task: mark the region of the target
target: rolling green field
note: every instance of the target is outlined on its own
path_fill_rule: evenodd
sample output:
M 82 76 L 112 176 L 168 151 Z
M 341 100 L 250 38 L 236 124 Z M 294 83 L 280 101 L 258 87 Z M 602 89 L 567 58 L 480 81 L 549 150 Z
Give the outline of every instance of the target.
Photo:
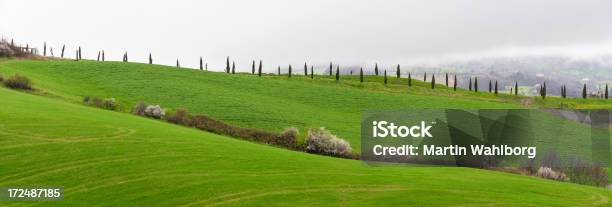
M 361 161 L 334 158 L 291 151 L 221 136 L 123 113 L 103 110 L 7 89 L 0 86 L 0 186 L 61 186 L 65 188 L 65 200 L 44 202 L 24 201 L 0 201 L 1 206 L 27 205 L 32 206 L 89 206 L 93 205 L 116 206 L 157 206 L 161 205 L 180 206 L 242 206 L 246 205 L 267 206 L 458 206 L 608 206 L 612 193 L 605 189 L 497 172 L 464 168 L 394 166 L 375 167 L 364 165 Z
M 47 95 L 74 102 L 81 102 L 84 96 L 113 97 L 123 104 L 127 112 L 140 100 L 152 104 L 159 104 L 163 107 L 176 108 L 183 107 L 196 114 L 204 114 L 239 126 L 279 131 L 287 127 L 297 127 L 303 136 L 308 128 L 326 127 L 343 139 L 348 140 L 355 149 L 359 149 L 360 125 L 360 115 L 363 110 L 374 109 L 469 108 L 516 108 L 521 106 L 511 99 L 497 98 L 489 94 L 474 95 L 461 90 L 457 93 L 453 93 L 449 90 L 430 91 L 425 87 L 430 84 L 414 80 L 417 86 L 409 94 L 406 85 L 392 84 L 384 87 L 381 77 L 368 77 L 368 82 L 360 84 L 357 77 L 338 83 L 326 76 L 318 76 L 313 80 L 296 75 L 290 80 L 284 76 L 269 76 L 259 77 L 248 74 L 230 75 L 223 73 L 184 69 L 180 70 L 173 67 L 132 63 L 81 61 L 35 61 L 13 60 L 0 64 L 0 74 L 7 76 L 16 72 L 33 79 L 35 87 L 42 89 Z M 390 82 L 399 81 L 394 78 L 389 78 Z

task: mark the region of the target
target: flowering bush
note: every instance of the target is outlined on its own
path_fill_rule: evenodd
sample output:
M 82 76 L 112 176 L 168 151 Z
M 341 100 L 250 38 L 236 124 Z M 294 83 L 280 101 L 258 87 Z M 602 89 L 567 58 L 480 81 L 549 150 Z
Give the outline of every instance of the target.
M 346 141 L 337 137 L 327 130 L 322 127 L 318 129 L 310 129 L 307 136 L 306 141 L 306 149 L 308 152 L 326 155 L 329 155 L 341 157 L 351 157 L 352 155 L 350 144 Z

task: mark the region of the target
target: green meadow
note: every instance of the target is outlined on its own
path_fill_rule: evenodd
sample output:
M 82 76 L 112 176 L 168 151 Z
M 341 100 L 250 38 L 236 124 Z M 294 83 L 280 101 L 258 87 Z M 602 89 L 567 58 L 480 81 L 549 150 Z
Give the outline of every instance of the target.
M 460 89 L 456 92 L 439 85 L 432 91 L 429 83 L 413 80 L 415 85 L 408 90 L 407 80 L 388 77 L 389 85 L 382 84 L 382 77 L 369 77 L 361 84 L 358 76 L 343 76 L 339 83 L 329 76 L 318 75 L 313 79 L 297 75 L 290 78 L 273 75 L 229 74 L 134 63 L 79 61 L 66 61 L 0 60 L 0 74 L 5 77 L 17 73 L 33 79 L 36 92 L 14 91 L 0 86 L 0 186 L 61 186 L 65 188 L 64 200 L 44 202 L 24 201 L 0 201 L 1 206 L 24 205 L 44 206 L 55 205 L 86 206 L 93 204 L 111 206 L 156 206 L 160 205 L 183 206 L 400 206 L 608 206 L 612 192 L 606 189 L 479 169 L 404 165 L 369 166 L 360 161 L 308 154 L 240 140 L 125 113 L 140 101 L 175 109 L 182 106 L 195 114 L 204 114 L 239 126 L 278 131 L 286 127 L 298 127 L 303 137 L 307 129 L 323 126 L 350 142 L 354 149 L 359 149 L 361 111 L 372 109 L 412 109 L 435 108 L 475 109 L 488 108 L 525 108 L 561 105 L 583 108 L 607 108 L 606 100 L 564 100 L 553 97 L 541 100 L 502 94 L 475 93 Z M 118 112 L 84 106 L 81 102 L 84 96 L 115 97 L 124 108 Z M 566 123 L 565 134 L 572 137 L 574 123 Z M 562 145 L 571 145 L 581 140 L 564 139 Z M 554 136 L 556 131 L 542 131 L 540 136 Z M 538 120 L 549 122 L 550 116 L 538 116 Z M 532 100 L 532 105 L 521 105 L 524 99 Z

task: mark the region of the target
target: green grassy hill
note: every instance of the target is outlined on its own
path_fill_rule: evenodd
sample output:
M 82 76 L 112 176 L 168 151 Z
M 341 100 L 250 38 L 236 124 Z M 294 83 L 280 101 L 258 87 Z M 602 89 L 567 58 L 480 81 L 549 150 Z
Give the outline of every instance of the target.
M 123 206 L 157 206 L 161 205 L 180 206 L 242 206 L 246 205 L 271 206 L 285 205 L 298 206 L 446 206 L 460 205 L 477 206 L 608 206 L 612 193 L 604 189 L 497 172 L 464 168 L 388 166 L 384 167 L 365 166 L 362 162 L 301 153 L 239 140 L 123 113 L 108 111 L 66 102 L 61 100 L 33 95 L 0 87 L 0 179 L 0 186 L 61 186 L 65 188 L 64 201 L 43 202 L 23 201 L 0 201 L 1 206 L 25 205 L 42 206 L 88 206 L 92 205 Z

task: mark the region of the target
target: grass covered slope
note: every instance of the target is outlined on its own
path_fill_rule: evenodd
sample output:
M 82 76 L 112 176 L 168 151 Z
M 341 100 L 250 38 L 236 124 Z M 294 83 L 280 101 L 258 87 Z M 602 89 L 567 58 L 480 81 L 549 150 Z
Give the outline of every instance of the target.
M 171 108 L 184 107 L 193 113 L 204 114 L 239 126 L 279 131 L 286 127 L 298 127 L 303 135 L 308 128 L 326 127 L 339 136 L 349 141 L 354 149 L 359 149 L 359 144 L 361 111 L 369 109 L 450 108 L 517 108 L 518 104 L 487 94 L 473 95 L 461 90 L 455 94 L 447 90 L 438 90 L 445 94 L 431 95 L 425 86 L 429 84 L 413 80 L 419 87 L 409 94 L 406 85 L 390 85 L 386 88 L 382 83 L 382 77 L 367 77 L 368 81 L 377 81 L 360 84 L 355 76 L 350 80 L 343 80 L 339 83 L 326 76 L 318 76 L 313 80 L 299 76 L 295 76 L 289 80 L 285 77 L 271 76 L 258 77 L 253 75 L 243 74 L 230 75 L 222 73 L 183 69 L 165 66 L 118 62 L 70 61 L 33 61 L 15 60 L 0 63 L 0 74 L 20 73 L 34 80 L 35 86 L 53 94 L 79 103 L 84 96 L 113 97 L 130 109 L 138 100 Z M 396 80 L 390 77 L 391 83 Z
M 371 167 L 354 160 L 339 159 L 296 152 L 238 140 L 131 115 L 93 108 L 0 88 L 0 186 L 61 186 L 65 188 L 64 200 L 52 202 L 26 202 L 0 201 L 1 206 L 22 205 L 48 206 L 53 205 L 87 206 L 92 204 L 114 206 L 184 205 L 189 206 L 207 205 L 211 206 L 278 205 L 307 206 L 427 206 L 464 205 L 489 206 L 495 205 L 514 206 L 607 206 L 612 192 L 603 189 L 477 169 L 434 167 Z

